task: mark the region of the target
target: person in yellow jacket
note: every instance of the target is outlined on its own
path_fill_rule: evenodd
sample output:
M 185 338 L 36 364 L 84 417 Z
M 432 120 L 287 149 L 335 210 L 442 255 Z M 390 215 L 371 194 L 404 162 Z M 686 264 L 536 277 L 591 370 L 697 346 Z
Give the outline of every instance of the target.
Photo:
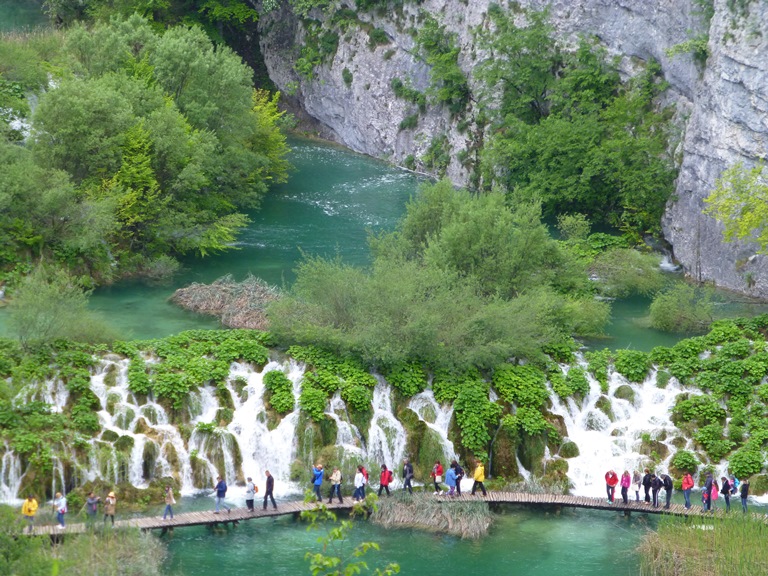
M 470 494 L 474 495 L 478 487 L 481 489 L 484 496 L 487 496 L 487 492 L 485 486 L 484 487 L 485 474 L 483 462 L 478 460 L 476 463 L 476 467 L 473 476 L 474 481 L 472 489 Z
M 33 530 L 33 527 L 36 513 L 38 509 L 38 503 L 34 496 L 35 495 L 29 495 L 23 503 L 21 512 L 25 519 L 27 520 L 30 534 Z

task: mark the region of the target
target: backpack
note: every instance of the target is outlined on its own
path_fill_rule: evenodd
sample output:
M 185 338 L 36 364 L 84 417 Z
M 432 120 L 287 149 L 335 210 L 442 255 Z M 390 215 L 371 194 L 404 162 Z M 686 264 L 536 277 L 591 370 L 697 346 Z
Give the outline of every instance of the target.
M 387 470 L 387 479 L 390 484 L 393 480 L 393 474 L 392 470 Z
M 462 479 L 464 477 L 465 473 L 464 469 L 459 465 L 457 464 L 455 468 L 455 472 L 457 481 Z
M 368 484 L 369 476 L 367 469 L 364 466 L 361 471 L 366 482 Z
M 662 477 L 663 481 L 663 485 L 666 491 L 673 489 L 673 482 L 671 478 L 667 475 L 666 474 Z

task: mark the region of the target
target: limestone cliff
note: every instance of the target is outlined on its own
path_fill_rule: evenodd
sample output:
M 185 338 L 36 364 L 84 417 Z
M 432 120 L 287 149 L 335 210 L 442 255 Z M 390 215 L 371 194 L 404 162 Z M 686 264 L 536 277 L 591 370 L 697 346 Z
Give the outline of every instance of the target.
M 714 15 L 709 22 L 701 15 L 701 3 L 694 0 L 527 0 L 498 3 L 509 10 L 549 8 L 552 21 L 563 43 L 573 43 L 581 34 L 597 37 L 611 53 L 621 56 L 622 73 L 630 77 L 645 60 L 658 59 L 670 86 L 667 96 L 676 107 L 681 128 L 679 151 L 680 171 L 677 189 L 670 202 L 662 226 L 677 258 L 693 278 L 754 295 L 768 298 L 768 266 L 764 257 L 755 255 L 755 246 L 723 243 L 720 224 L 702 214 L 703 200 L 724 168 L 740 160 L 749 166 L 765 154 L 766 129 L 766 34 L 768 6 L 757 1 L 714 0 Z M 427 92 L 431 73 L 412 36 L 427 13 L 436 16 L 460 46 L 459 64 L 468 77 L 474 94 L 479 88 L 472 79 L 472 69 L 486 57 L 475 41 L 474 29 L 487 26 L 490 0 L 426 0 L 383 12 L 357 12 L 358 25 L 339 28 L 339 44 L 334 53 L 307 78 L 299 76 L 294 68 L 307 33 L 306 22 L 300 21 L 287 10 L 272 13 L 261 21 L 260 43 L 272 80 L 285 92 L 291 93 L 297 107 L 318 121 L 321 133 L 357 151 L 425 172 L 443 172 L 459 185 L 470 178 L 469 166 L 483 137 L 475 128 L 471 103 L 464 122 L 457 122 L 445 108 L 429 107 L 414 121 L 417 105 L 394 95 L 392 79 L 401 79 L 416 91 Z M 690 55 L 666 56 L 668 48 L 708 31 L 710 55 L 706 65 L 696 64 Z M 446 166 L 437 167 L 426 159 L 433 155 L 439 147 L 449 159 Z M 373 42 L 369 32 L 375 29 L 387 35 Z M 354 9 L 354 0 L 341 0 L 339 7 Z M 330 17 L 318 10 L 310 15 L 321 21 Z

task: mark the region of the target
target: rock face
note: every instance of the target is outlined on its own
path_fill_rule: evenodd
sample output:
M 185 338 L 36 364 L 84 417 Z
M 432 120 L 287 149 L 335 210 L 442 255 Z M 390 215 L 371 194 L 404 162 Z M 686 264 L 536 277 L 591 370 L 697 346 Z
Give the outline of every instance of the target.
M 703 203 L 723 169 L 741 160 L 748 167 L 766 154 L 768 63 L 768 5 L 754 0 L 737 2 L 714 0 L 714 17 L 707 23 L 696 0 L 522 0 L 518 2 L 497 2 L 504 8 L 518 11 L 520 7 L 540 10 L 549 7 L 551 20 L 563 42 L 572 43 L 581 35 L 596 36 L 612 54 L 621 55 L 621 72 L 629 77 L 651 58 L 660 62 L 670 86 L 667 97 L 676 107 L 681 128 L 680 177 L 662 226 L 678 260 L 693 278 L 757 296 L 768 297 L 768 260 L 756 254 L 756 246 L 723 243 L 721 225 L 702 213 Z M 483 137 L 474 128 L 471 104 L 465 122 L 457 122 L 445 108 L 430 106 L 418 116 L 417 125 L 400 126 L 418 111 L 417 105 L 396 96 L 391 83 L 394 78 L 423 93 L 429 90 L 430 70 L 412 37 L 426 13 L 434 15 L 454 37 L 461 50 L 458 63 L 468 77 L 474 95 L 480 90 L 470 73 L 486 56 L 476 44 L 473 30 L 488 26 L 489 0 L 426 0 L 383 11 L 357 13 L 358 24 L 339 30 L 339 46 L 331 58 L 315 68 L 311 79 L 300 77 L 293 68 L 308 31 L 287 9 L 269 14 L 260 21 L 260 44 L 271 78 L 284 93 L 290 93 L 296 107 L 317 121 L 317 132 L 357 151 L 425 172 L 444 173 L 457 184 L 465 184 L 471 175 L 467 167 Z M 709 30 L 710 56 L 705 67 L 698 67 L 690 55 L 666 56 L 667 49 Z M 437 167 L 423 160 L 438 148 L 450 156 L 447 166 Z M 370 41 L 369 30 L 383 30 L 389 42 L 377 45 Z M 340 7 L 355 10 L 354 0 L 341 0 Z M 330 16 L 318 10 L 309 15 L 320 21 Z
M 700 281 L 711 281 L 725 288 L 763 298 L 768 297 L 768 258 L 757 254 L 757 245 L 747 243 L 723 243 L 722 224 L 702 213 L 704 202 L 722 171 L 740 161 L 749 169 L 761 158 L 765 158 L 768 139 L 768 7 L 764 2 L 745 2 L 745 11 L 733 13 L 726 0 L 717 0 L 709 36 L 710 56 L 701 79 L 696 84 L 694 103 L 683 145 L 683 158 L 675 196 L 670 200 L 663 223 L 665 235 L 673 246 L 675 255 L 692 277 Z

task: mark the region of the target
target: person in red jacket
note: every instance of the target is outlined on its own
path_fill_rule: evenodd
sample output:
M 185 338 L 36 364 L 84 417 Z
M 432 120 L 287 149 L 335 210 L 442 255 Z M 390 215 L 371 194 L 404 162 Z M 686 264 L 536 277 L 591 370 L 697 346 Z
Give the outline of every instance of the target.
M 609 470 L 605 475 L 605 479 L 607 487 L 608 502 L 613 504 L 614 500 L 615 488 L 619 481 L 619 478 L 614 470 Z
M 694 485 L 694 481 L 692 475 L 688 471 L 684 476 L 682 482 L 682 489 L 685 501 L 685 508 L 690 510 L 691 506 L 690 498 L 691 492 Z
M 442 482 L 443 478 L 442 478 L 444 470 L 439 460 L 436 460 L 432 470 L 430 476 L 433 480 L 435 489 L 434 495 L 438 495 L 442 493 L 442 488 L 441 490 L 440 483 Z
M 381 495 L 384 489 L 389 497 L 390 495 L 389 485 L 393 479 L 393 474 L 391 470 L 390 471 L 384 463 L 381 467 L 380 482 L 380 486 L 378 492 L 378 496 L 382 496 Z

